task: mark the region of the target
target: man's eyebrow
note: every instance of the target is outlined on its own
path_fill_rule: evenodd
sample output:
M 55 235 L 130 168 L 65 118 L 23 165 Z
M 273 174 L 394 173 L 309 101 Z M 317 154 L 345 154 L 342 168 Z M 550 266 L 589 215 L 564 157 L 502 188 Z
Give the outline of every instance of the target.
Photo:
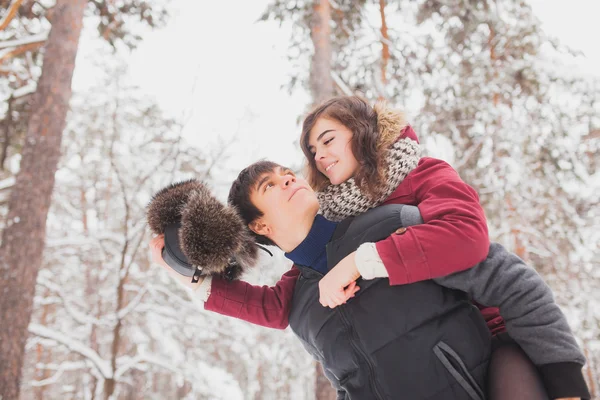
M 259 191 L 260 191 L 261 187 L 270 179 L 270 174 L 271 174 L 276 171 L 271 171 L 269 172 L 264 174 L 260 180 L 258 182 L 256 186 L 256 190 Z M 278 170 L 281 170 L 280 166 L 279 168 L 278 166 Z
M 323 131 L 317 138 L 316 140 L 317 142 L 322 139 L 322 138 L 326 133 L 334 131 L 334 129 L 330 129 Z M 314 148 L 314 146 L 310 145 L 307 147 L 310 149 Z
M 262 186 L 268 181 L 270 177 L 269 174 L 265 174 L 258 182 L 256 187 L 256 191 L 259 192 Z

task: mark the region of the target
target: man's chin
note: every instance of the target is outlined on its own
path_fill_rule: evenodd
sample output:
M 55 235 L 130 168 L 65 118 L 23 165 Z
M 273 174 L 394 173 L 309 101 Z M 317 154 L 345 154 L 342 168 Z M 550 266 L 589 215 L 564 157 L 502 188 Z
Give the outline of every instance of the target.
M 296 198 L 303 197 L 303 194 L 305 194 L 309 192 L 306 188 L 301 188 L 297 190 L 296 190 L 288 200 L 288 201 L 292 201 L 296 199 Z

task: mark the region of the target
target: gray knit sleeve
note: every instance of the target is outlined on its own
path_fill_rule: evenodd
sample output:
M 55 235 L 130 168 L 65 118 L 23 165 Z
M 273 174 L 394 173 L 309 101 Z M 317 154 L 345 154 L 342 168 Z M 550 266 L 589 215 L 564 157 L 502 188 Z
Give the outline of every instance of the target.
M 581 365 L 585 364 L 585 358 L 579 347 L 563 313 L 555 302 L 551 290 L 536 271 L 532 267 L 528 266 L 517 256 L 509 252 L 501 244 L 491 243 L 488 258 L 472 268 L 444 277 L 434 279 L 439 285 L 467 292 L 477 302 L 486 306 L 499 307 L 501 315 L 505 320 L 508 333 L 523 349 L 537 366 L 554 363 L 574 362 Z
M 401 219 L 402 226 L 405 227 L 423 224 L 423 220 L 419 211 L 418 207 L 414 206 L 404 205 L 400 211 Z

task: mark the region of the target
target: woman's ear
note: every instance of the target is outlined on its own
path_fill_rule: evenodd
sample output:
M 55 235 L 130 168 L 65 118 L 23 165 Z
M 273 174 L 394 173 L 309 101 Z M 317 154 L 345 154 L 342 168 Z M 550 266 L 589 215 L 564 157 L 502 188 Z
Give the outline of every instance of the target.
M 262 236 L 267 236 L 271 234 L 271 228 L 259 218 L 259 219 L 256 220 L 248 224 L 249 229 L 255 233 Z

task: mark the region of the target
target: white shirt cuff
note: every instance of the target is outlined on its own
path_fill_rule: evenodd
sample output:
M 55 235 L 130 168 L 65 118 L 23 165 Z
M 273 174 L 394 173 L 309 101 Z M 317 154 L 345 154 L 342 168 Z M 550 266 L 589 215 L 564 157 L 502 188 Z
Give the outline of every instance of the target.
M 210 296 L 211 292 L 212 280 L 212 276 L 206 276 L 203 281 L 197 289 L 195 295 L 197 299 L 203 302 L 206 302 Z
M 377 251 L 375 243 L 365 243 L 360 245 L 355 254 L 355 261 L 357 268 L 363 279 L 385 278 L 390 277 Z

